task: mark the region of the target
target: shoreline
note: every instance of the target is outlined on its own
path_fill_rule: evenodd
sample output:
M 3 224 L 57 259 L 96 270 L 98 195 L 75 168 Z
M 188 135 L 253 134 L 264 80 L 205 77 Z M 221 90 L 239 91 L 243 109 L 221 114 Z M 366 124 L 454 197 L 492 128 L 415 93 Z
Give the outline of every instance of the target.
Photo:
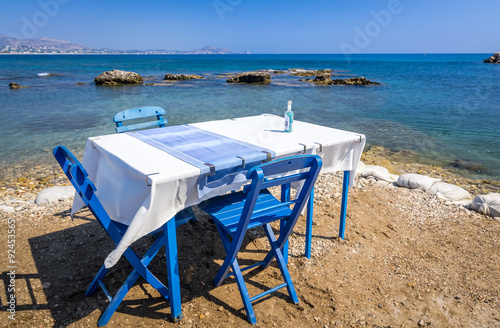
M 500 193 L 500 181 L 484 178 L 471 178 L 460 174 L 467 171 L 463 169 L 416 162 L 419 156 L 413 153 L 414 158 L 408 155 L 408 151 L 395 151 L 379 146 L 371 146 L 363 152 L 361 160 L 364 164 L 381 166 L 387 168 L 391 174 L 398 175 L 408 173 L 415 173 L 425 175 L 466 189 L 473 197 L 490 193 Z M 0 164 L 0 200 L 11 201 L 20 197 L 24 200 L 34 200 L 39 192 L 50 187 L 64 185 L 70 185 L 50 153 L 45 159 L 33 166 L 33 160 L 24 159 L 17 162 Z M 80 160 L 83 156 L 83 149 L 73 152 Z M 411 161 L 401 161 L 402 156 Z

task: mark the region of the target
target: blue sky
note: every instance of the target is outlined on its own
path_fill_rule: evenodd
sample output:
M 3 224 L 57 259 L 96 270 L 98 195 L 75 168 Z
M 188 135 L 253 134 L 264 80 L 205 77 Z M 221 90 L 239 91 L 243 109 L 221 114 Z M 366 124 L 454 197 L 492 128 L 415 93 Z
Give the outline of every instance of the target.
M 255 0 L 209 0 L 205 1 L 183 0 L 170 1 L 92 0 L 67 0 L 11 1 L 1 0 L 0 5 L 0 34 L 29 38 L 39 38 L 46 37 L 71 41 L 94 48 L 129 49 L 161 49 L 182 50 L 195 49 L 210 45 L 255 53 L 437 53 L 473 52 L 490 53 L 500 50 L 500 37 L 498 21 L 500 14 L 500 0 L 467 0 L 444 1 L 418 0 L 324 0 L 301 1 Z

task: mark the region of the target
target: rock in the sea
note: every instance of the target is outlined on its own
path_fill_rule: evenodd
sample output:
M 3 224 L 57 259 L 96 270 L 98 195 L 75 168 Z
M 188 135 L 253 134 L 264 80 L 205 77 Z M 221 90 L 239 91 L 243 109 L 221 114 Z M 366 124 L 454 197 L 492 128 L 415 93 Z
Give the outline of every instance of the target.
M 9 84 L 9 86 L 11 89 L 15 89 L 24 88 L 27 86 L 22 86 L 17 83 L 13 82 Z
M 375 82 L 370 81 L 363 77 L 356 77 L 344 79 L 339 79 L 331 80 L 331 73 L 324 73 L 317 75 L 315 79 L 301 79 L 298 81 L 303 81 L 305 82 L 321 84 L 336 85 L 360 85 L 364 86 L 369 85 L 381 85 L 381 83 Z
M 344 79 L 336 79 L 332 81 L 332 84 L 337 85 L 364 85 L 362 86 L 371 85 L 379 85 L 382 83 L 374 82 L 368 80 L 362 76 L 361 77 L 357 77 Z
M 193 74 L 173 74 L 167 73 L 164 78 L 164 80 L 180 80 L 199 79 L 203 79 L 203 77 L 199 75 Z
M 123 71 L 114 69 L 110 71 L 105 72 L 96 77 L 94 81 L 96 85 L 112 85 L 133 84 L 142 84 L 143 80 L 142 76 L 134 72 Z
M 326 84 L 328 84 L 332 82 L 331 76 L 331 73 L 324 73 L 317 75 L 315 79 L 311 82 L 317 83 Z
M 458 168 L 476 172 L 481 173 L 487 172 L 488 170 L 485 166 L 477 162 L 467 160 L 463 159 L 458 159 L 451 163 L 450 165 Z
M 292 71 L 291 75 L 305 77 L 316 76 L 321 75 L 325 73 L 329 73 L 330 74 L 332 73 L 332 69 L 312 70 L 296 69 L 292 69 Z
M 37 196 L 34 202 L 39 205 L 49 203 L 56 201 L 60 199 L 65 199 L 73 197 L 75 193 L 75 190 L 73 186 L 56 186 L 41 191 Z
M 483 61 L 485 63 L 495 63 L 500 64 L 500 52 L 495 52 L 494 55 L 488 58 Z
M 227 79 L 227 83 L 270 83 L 271 81 L 271 75 L 267 72 L 260 72 L 255 71 L 251 72 L 246 72 L 240 73 Z

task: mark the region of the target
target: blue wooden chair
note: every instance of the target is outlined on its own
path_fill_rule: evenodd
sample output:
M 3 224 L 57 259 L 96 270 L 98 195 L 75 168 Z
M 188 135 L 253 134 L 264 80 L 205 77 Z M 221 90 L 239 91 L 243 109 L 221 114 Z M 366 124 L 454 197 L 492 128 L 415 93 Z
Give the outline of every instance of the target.
M 294 303 L 299 303 L 283 254 L 283 250 L 292 231 L 311 192 L 322 165 L 321 157 L 314 155 L 302 155 L 273 161 L 255 167 L 249 170 L 247 177 L 252 182 L 241 191 L 224 195 L 207 201 L 201 204 L 200 208 L 206 212 L 213 218 L 222 241 L 226 254 L 225 259 L 214 280 L 215 286 L 220 286 L 225 278 L 234 275 L 240 292 L 248 320 L 253 324 L 257 323 L 251 302 L 286 286 L 289 295 Z M 241 247 L 246 231 L 262 225 L 270 242 L 271 249 L 263 261 L 241 269 L 237 260 L 237 255 Z M 250 297 L 241 272 L 260 266 L 265 269 L 275 257 L 285 283 L 269 289 L 255 296 Z M 289 190 L 290 184 L 296 181 L 304 181 L 302 188 L 293 200 L 286 200 L 287 196 L 280 201 L 269 192 L 268 188 L 275 186 L 281 186 L 282 190 Z M 279 220 L 281 224 L 280 232 L 277 239 L 269 223 Z
M 126 110 L 118 113 L 114 115 L 113 119 L 116 125 L 116 132 L 120 133 L 125 132 L 152 127 L 164 127 L 168 123 L 167 119 L 162 116 L 165 115 L 165 110 L 160 107 L 139 107 Z M 155 116 L 155 120 L 145 122 L 141 122 L 148 118 L 151 118 Z M 123 125 L 124 122 L 131 123 L 127 125 Z M 131 121 L 133 122 L 126 122 Z M 140 123 L 133 123 L 138 122 Z
M 133 270 L 113 298 L 103 283 L 104 277 L 109 270 L 103 264 L 85 294 L 87 296 L 92 295 L 100 286 L 110 303 L 98 321 L 98 325 L 102 326 L 106 324 L 137 279 L 141 276 L 150 284 L 164 297 L 170 301 L 171 312 L 172 318 L 176 321 L 182 317 L 181 306 L 179 277 L 177 261 L 176 227 L 175 220 L 171 218 L 161 229 L 154 243 L 141 258 L 129 247 L 123 255 L 133 266 Z M 74 155 L 63 146 L 57 146 L 52 153 L 68 178 L 75 188 L 77 192 L 100 224 L 115 243 L 118 244 L 127 228 L 127 226 L 111 220 L 96 195 L 96 187 L 88 178 L 88 174 Z M 147 266 L 164 244 L 166 250 L 168 281 L 168 288 L 163 284 L 148 270 Z

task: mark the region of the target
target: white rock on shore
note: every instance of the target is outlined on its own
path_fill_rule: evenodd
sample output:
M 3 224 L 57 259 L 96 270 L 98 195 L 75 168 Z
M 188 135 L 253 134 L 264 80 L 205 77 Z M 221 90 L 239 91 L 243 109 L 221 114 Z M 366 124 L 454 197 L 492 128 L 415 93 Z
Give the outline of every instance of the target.
M 67 199 L 73 197 L 75 193 L 75 190 L 73 186 L 56 186 L 44 190 L 39 193 L 34 201 L 38 205 L 50 203 L 54 201 L 57 201 L 61 199 Z

